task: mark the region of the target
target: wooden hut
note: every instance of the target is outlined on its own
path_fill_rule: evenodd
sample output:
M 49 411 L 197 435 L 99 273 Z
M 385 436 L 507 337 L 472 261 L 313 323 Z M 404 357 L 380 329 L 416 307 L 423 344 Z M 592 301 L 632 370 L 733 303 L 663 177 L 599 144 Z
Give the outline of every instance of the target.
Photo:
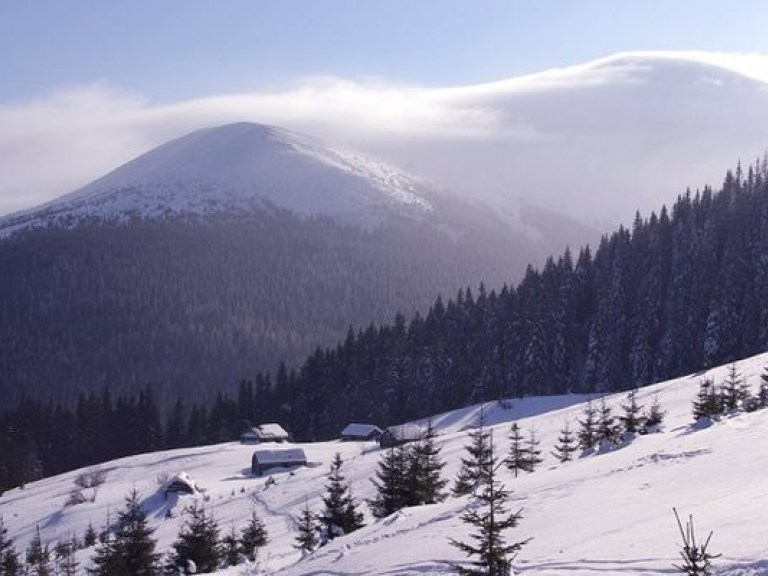
M 256 476 L 260 476 L 268 470 L 276 468 L 288 468 L 300 466 L 305 466 L 307 462 L 306 456 L 303 450 L 299 448 L 288 448 L 290 449 L 262 450 L 257 450 L 253 453 L 252 460 L 252 474 Z
M 411 424 L 403 424 L 405 425 L 392 426 L 388 427 L 379 437 L 379 443 L 382 448 L 388 448 L 401 445 L 422 439 L 426 431 L 419 426 Z
M 349 423 L 341 432 L 341 440 L 348 441 L 365 441 L 378 440 L 382 433 L 382 430 L 373 424 L 353 423 Z
M 258 444 L 268 442 L 276 442 L 278 443 L 290 441 L 290 435 L 278 423 L 266 423 L 251 428 L 240 436 L 240 442 L 243 444 Z

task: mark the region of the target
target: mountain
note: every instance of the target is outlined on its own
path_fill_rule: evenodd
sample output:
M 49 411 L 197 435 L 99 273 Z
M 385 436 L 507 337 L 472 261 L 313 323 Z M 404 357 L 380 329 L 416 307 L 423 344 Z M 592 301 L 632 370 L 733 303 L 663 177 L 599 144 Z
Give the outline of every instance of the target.
M 666 414 L 660 432 L 633 437 L 616 446 L 560 464 L 550 453 L 565 422 L 577 427 L 590 396 L 572 395 L 555 397 L 516 399 L 508 405 L 489 401 L 481 408 L 498 454 L 508 453 L 510 424 L 517 423 L 525 433 L 535 427 L 544 461 L 534 472 L 517 476 L 501 466 L 498 477 L 511 493 L 508 510 L 522 510 L 522 521 L 503 535 L 509 543 L 533 537 L 512 562 L 514 569 L 539 576 L 621 574 L 645 576 L 670 574 L 679 561 L 680 538 L 671 508 L 676 507 L 684 520 L 693 514 L 701 542 L 713 531 L 709 551 L 723 556 L 713 561 L 719 576 L 755 576 L 766 573 L 763 519 L 758 512 L 768 506 L 768 497 L 764 485 L 768 462 L 757 455 L 768 431 L 768 410 L 728 413 L 708 426 L 694 423 L 690 405 L 705 377 L 720 385 L 731 371 L 725 366 L 647 387 L 636 395 L 644 410 L 657 398 Z M 223 534 L 243 528 L 254 508 L 266 524 L 270 542 L 259 552 L 258 563 L 220 570 L 217 574 L 275 574 L 285 576 L 310 574 L 415 575 L 451 573 L 451 564 L 465 560 L 463 553 L 449 544 L 449 538 L 468 541 L 470 529 L 460 518 L 471 505 L 468 497 L 448 497 L 443 503 L 405 508 L 377 522 L 364 503 L 376 493 L 371 482 L 384 452 L 367 442 L 334 441 L 291 445 L 304 449 L 310 464 L 292 471 L 277 468 L 271 476 L 275 484 L 249 474 L 254 447 L 232 443 L 144 454 L 101 464 L 106 482 L 94 491 L 94 501 L 65 507 L 77 477 L 95 468 L 75 471 L 10 490 L 0 497 L 4 520 L 17 550 L 23 550 L 39 527 L 44 544 L 83 535 L 90 522 L 98 530 L 124 506 L 123 498 L 134 488 L 139 492 L 161 552 L 168 551 L 186 517 L 182 510 L 196 500 L 212 512 Z M 293 546 L 297 530 L 293 520 L 305 505 L 320 512 L 328 468 L 336 451 L 344 458 L 342 470 L 365 514 L 366 527 L 335 540 L 304 558 Z M 468 433 L 477 428 L 481 407 L 476 405 L 433 416 L 446 478 L 456 478 L 469 440 Z M 197 495 L 180 495 L 164 499 L 159 491 L 161 479 L 185 471 L 203 491 Z M 737 362 L 733 367 L 754 393 L 768 364 L 767 354 Z M 623 393 L 604 397 L 614 416 L 620 415 L 627 396 Z M 93 547 L 77 552 L 81 566 L 87 566 Z
M 242 123 L 199 131 L 154 149 L 81 189 L 35 209 L 0 218 L 0 392 L 11 404 L 25 395 L 75 399 L 77 392 L 108 387 L 120 393 L 153 384 L 161 399 L 190 394 L 209 398 L 264 370 L 275 370 L 282 360 L 291 366 L 317 346 L 331 345 L 344 336 L 350 326 L 390 320 L 399 311 L 409 315 L 427 306 L 438 293 L 452 293 L 460 287 L 484 281 L 494 286 L 518 278 L 532 254 L 543 259 L 553 248 L 537 223 L 547 219 L 533 210 L 527 224 L 512 228 L 482 204 L 465 202 L 384 164 L 278 128 Z

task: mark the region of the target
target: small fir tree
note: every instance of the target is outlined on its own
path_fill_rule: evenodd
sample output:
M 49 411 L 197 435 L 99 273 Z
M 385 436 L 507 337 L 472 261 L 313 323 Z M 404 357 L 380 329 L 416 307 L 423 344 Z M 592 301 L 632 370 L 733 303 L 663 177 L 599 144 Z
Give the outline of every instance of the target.
M 735 362 L 728 367 L 728 373 L 722 385 L 720 394 L 723 412 L 731 412 L 737 410 L 747 398 L 749 393 L 745 380 L 738 371 Z
M 508 576 L 511 572 L 511 562 L 515 555 L 530 539 L 508 544 L 505 541 L 503 534 L 506 530 L 516 527 L 522 517 L 521 511 L 509 514 L 505 505 L 510 493 L 498 481 L 496 475 L 497 467 L 491 441 L 490 443 L 489 472 L 481 488 L 473 495 L 474 503 L 460 518 L 477 530 L 471 536 L 473 542 L 467 543 L 450 539 L 450 543 L 461 550 L 469 557 L 477 557 L 466 566 L 455 564 L 454 568 L 460 574 L 470 576 Z
M 693 401 L 692 406 L 694 420 L 697 422 L 704 419 L 710 419 L 717 415 L 720 411 L 720 405 L 719 396 L 713 382 L 708 379 L 702 379 L 699 384 L 699 390 L 696 397 Z
M 423 437 L 413 445 L 408 454 L 407 470 L 409 499 L 409 505 L 433 504 L 444 500 L 445 496 L 443 491 L 447 482 L 442 476 L 442 470 L 446 464 L 440 459 L 440 449 L 436 444 L 437 433 L 430 418 Z
M 713 534 L 711 531 L 703 544 L 697 544 L 695 536 L 693 518 L 691 515 L 684 529 L 680 520 L 677 510 L 673 508 L 674 513 L 683 543 L 681 547 L 680 554 L 683 560 L 683 565 L 673 565 L 680 572 L 692 576 L 709 576 L 713 575 L 711 561 L 722 555 L 719 554 L 715 555 L 708 552 L 708 547 Z
M 597 429 L 597 440 L 602 448 L 609 448 L 617 444 L 621 435 L 620 432 L 620 426 L 617 425 L 610 406 L 606 402 L 604 397 L 600 398 L 599 417 Z
M 315 515 L 309 507 L 308 501 L 305 501 L 305 505 L 298 517 L 294 518 L 298 532 L 296 537 L 294 547 L 306 554 L 315 550 L 319 543 L 318 533 L 320 528 Z
M 665 414 L 662 408 L 657 394 L 656 394 L 647 413 L 643 417 L 643 423 L 640 431 L 643 434 L 659 431 L 663 422 Z
M 533 426 L 529 432 L 527 444 L 528 459 L 526 463 L 526 467 L 525 471 L 530 472 L 535 471 L 536 467 L 543 462 L 543 458 L 541 456 L 541 451 L 539 447 L 540 443 L 536 435 L 535 429 Z
M 51 564 L 51 552 L 48 544 L 42 544 L 40 528 L 36 526 L 35 534 L 28 547 L 26 553 L 26 562 L 29 576 L 53 576 L 53 568 Z
M 248 523 L 241 533 L 239 542 L 240 552 L 246 556 L 249 560 L 254 561 L 257 555 L 258 549 L 267 545 L 268 541 L 268 535 L 264 523 L 257 513 L 255 509 L 252 509 L 251 517 Z
M 757 397 L 757 403 L 760 408 L 764 408 L 768 407 L 768 367 L 766 367 L 760 377 L 760 382 Z
M 573 459 L 573 455 L 578 449 L 575 438 L 570 428 L 570 424 L 567 420 L 558 437 L 558 444 L 556 445 L 552 454 L 557 458 L 560 463 L 571 461 Z
M 98 539 L 97 533 L 94 527 L 90 521 L 83 536 L 83 547 L 88 548 L 96 544 Z
M 206 513 L 205 509 L 196 502 L 185 509 L 185 520 L 177 539 L 172 546 L 173 550 L 170 556 L 170 560 L 167 566 L 168 570 L 183 569 L 192 561 L 199 572 L 212 572 L 217 569 L 221 560 L 221 551 L 218 524 L 212 516 Z
M 643 429 L 645 418 L 641 413 L 642 408 L 637 401 L 637 389 L 630 391 L 627 395 L 626 402 L 621 405 L 622 415 L 618 418 L 623 429 L 625 437 L 637 434 Z
M 330 540 L 338 536 L 350 533 L 364 526 L 363 515 L 359 511 L 341 470 L 343 463 L 341 454 L 337 452 L 332 462 L 326 485 L 326 493 L 323 499 L 324 509 L 319 518 L 324 530 L 327 539 Z
M 5 525 L 2 516 L 0 516 L 0 576 L 20 576 L 22 572 L 22 564 L 18 554 L 15 549 L 13 543 L 13 539 L 8 536 L 8 529 Z
M 155 576 L 161 573 L 158 565 L 159 555 L 155 551 L 156 542 L 152 536 L 154 530 L 149 528 L 146 514 L 141 507 L 138 493 L 135 489 L 125 498 L 125 509 L 118 514 L 113 537 L 107 539 L 99 546 L 93 559 L 94 567 L 88 570 L 92 576 L 120 576 L 129 574 L 139 576 Z
M 510 445 L 509 451 L 505 463 L 508 469 L 514 473 L 514 477 L 517 477 L 520 471 L 529 471 L 529 461 L 530 455 L 519 425 L 515 421 L 511 426 L 509 435 Z
M 239 539 L 234 526 L 232 525 L 229 532 L 222 538 L 221 552 L 225 566 L 235 566 L 239 563 L 241 555 Z
M 591 401 L 588 401 L 583 413 L 583 419 L 579 421 L 579 430 L 577 435 L 579 446 L 584 454 L 593 450 L 598 441 L 597 428 L 598 424 L 596 411 Z
M 461 459 L 461 468 L 452 488 L 453 496 L 463 496 L 471 493 L 486 481 L 489 470 L 490 454 L 490 434 L 484 427 L 484 414 L 481 406 L 478 428 L 469 433 L 470 443 L 464 447 L 469 455 Z
M 56 566 L 56 570 L 57 576 L 77 576 L 79 564 L 75 554 L 78 548 L 78 544 L 77 540 L 74 536 L 69 539 L 58 543 L 54 549 L 54 555 Z M 0 570 L 0 574 L 5 575 Z
M 372 480 L 377 492 L 376 497 L 368 501 L 372 514 L 377 518 L 384 518 L 408 505 L 409 500 L 407 486 L 407 455 L 404 446 L 398 446 L 389 449 L 379 463 L 379 468 L 376 474 L 377 480 Z

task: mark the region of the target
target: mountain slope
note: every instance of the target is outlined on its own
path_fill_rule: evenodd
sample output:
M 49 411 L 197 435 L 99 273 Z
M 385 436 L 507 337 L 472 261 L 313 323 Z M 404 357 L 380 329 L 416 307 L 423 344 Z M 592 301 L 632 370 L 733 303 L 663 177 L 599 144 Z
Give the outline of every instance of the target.
M 24 394 L 73 400 L 80 391 L 107 388 L 123 392 L 152 383 L 165 403 L 180 395 L 202 393 L 201 402 L 261 371 L 275 370 L 282 360 L 293 365 L 318 346 L 331 345 L 344 336 L 349 326 L 389 320 L 399 311 L 410 314 L 427 306 L 438 293 L 454 293 L 458 287 L 483 281 L 495 286 L 519 276 L 532 253 L 542 259 L 551 249 L 547 240 L 535 234 L 536 225 L 513 230 L 488 209 L 435 191 L 399 171 L 353 153 L 339 151 L 299 135 L 264 126 L 237 124 L 195 133 L 152 151 L 88 186 L 40 208 L 0 220 L 0 335 L 0 391 L 11 405 Z
M 511 541 L 533 536 L 513 565 L 534 576 L 621 574 L 644 576 L 670 573 L 672 563 L 678 562 L 679 537 L 671 510 L 674 505 L 685 516 L 692 513 L 702 536 L 713 530 L 711 550 L 724 556 L 715 562 L 720 576 L 755 576 L 767 573 L 761 511 L 768 505 L 764 482 L 768 463 L 756 453 L 768 431 L 768 410 L 729 416 L 707 428 L 692 426 L 691 401 L 704 377 L 719 383 L 727 376 L 728 366 L 647 387 L 638 394 L 639 403 L 646 406 L 657 396 L 667 414 L 662 432 L 639 437 L 616 449 L 560 465 L 549 453 L 564 422 L 581 419 L 586 397 L 576 395 L 516 400 L 510 409 L 491 402 L 483 408 L 499 453 L 507 451 L 509 424 L 514 420 L 525 430 L 535 426 L 545 461 L 536 472 L 515 478 L 502 467 L 501 479 L 512 492 L 511 509 L 522 508 L 525 515 L 519 526 L 506 534 Z M 205 491 L 205 499 L 223 530 L 244 525 L 253 506 L 266 522 L 270 541 L 252 572 L 296 576 L 310 574 L 413 575 L 450 573 L 450 563 L 463 560 L 461 553 L 449 544 L 449 538 L 466 539 L 469 531 L 459 518 L 469 503 L 466 498 L 449 498 L 442 504 L 409 508 L 377 522 L 366 512 L 367 528 L 338 539 L 304 559 L 292 547 L 295 530 L 292 519 L 306 503 L 318 511 L 327 469 L 335 451 L 342 453 L 355 496 L 360 502 L 374 494 L 370 479 L 383 452 L 366 443 L 332 442 L 302 444 L 311 464 L 290 475 L 285 471 L 274 472 L 275 486 L 265 486 L 265 479 L 250 477 L 249 466 L 252 447 L 232 443 L 137 456 L 103 464 L 108 479 L 93 502 L 70 507 L 63 506 L 77 471 L 11 490 L 0 497 L 4 518 L 19 547 L 27 544 L 39 524 L 45 542 L 83 533 L 89 522 L 99 527 L 108 510 L 120 509 L 124 496 L 135 486 L 141 493 L 162 550 L 167 550 L 184 518 L 181 510 L 196 497 L 190 495 L 164 501 L 157 494 L 157 476 L 187 471 Z M 478 405 L 435 416 L 447 478 L 457 474 L 469 430 L 478 424 Z M 768 360 L 765 354 L 736 363 L 736 369 L 755 391 Z M 617 413 L 625 399 L 624 393 L 605 397 Z M 220 572 L 233 575 L 243 573 L 243 566 Z M 93 549 L 80 553 L 84 565 Z

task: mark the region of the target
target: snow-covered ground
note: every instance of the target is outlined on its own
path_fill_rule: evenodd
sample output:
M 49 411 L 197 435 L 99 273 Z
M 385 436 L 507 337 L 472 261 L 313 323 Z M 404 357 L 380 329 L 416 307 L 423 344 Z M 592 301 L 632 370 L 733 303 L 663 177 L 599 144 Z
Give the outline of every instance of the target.
M 647 407 L 657 394 L 667 415 L 662 432 L 640 437 L 620 448 L 561 464 L 549 453 L 564 422 L 580 419 L 586 397 L 568 396 L 515 400 L 510 409 L 493 402 L 484 406 L 497 450 L 507 451 L 509 423 L 516 420 L 524 431 L 535 425 L 545 460 L 536 472 L 516 478 L 502 468 L 501 479 L 512 492 L 510 509 L 523 508 L 524 517 L 519 527 L 506 533 L 509 540 L 533 538 L 513 562 L 517 572 L 539 576 L 572 575 L 646 575 L 675 573 L 671 567 L 678 559 L 679 536 L 672 512 L 673 505 L 685 517 L 693 513 L 700 536 L 714 530 L 710 549 L 724 555 L 716 561 L 719 575 L 742 576 L 768 574 L 768 544 L 764 525 L 768 507 L 768 410 L 729 416 L 705 429 L 692 428 L 691 401 L 703 376 L 722 383 L 727 366 L 641 389 L 637 399 Z M 222 574 L 264 573 L 286 575 L 416 575 L 449 573 L 451 563 L 464 559 L 460 551 L 449 544 L 449 538 L 465 539 L 470 531 L 458 518 L 470 500 L 451 497 L 439 504 L 406 509 L 378 522 L 366 511 L 366 528 L 336 540 L 304 559 L 293 548 L 295 533 L 292 519 L 306 503 L 319 512 L 327 472 L 334 452 L 340 452 L 356 498 L 361 501 L 375 494 L 370 479 L 377 469 L 381 452 L 373 443 L 335 442 L 300 444 L 309 459 L 308 467 L 273 474 L 276 483 L 267 487 L 264 478 L 250 477 L 250 460 L 254 447 L 233 443 L 140 455 L 102 464 L 107 477 L 94 502 L 68 507 L 63 506 L 78 471 L 64 474 L 9 491 L 0 498 L 0 511 L 21 550 L 39 524 L 44 542 L 83 534 L 89 522 L 99 528 L 134 486 L 142 495 L 162 551 L 168 550 L 183 519 L 182 508 L 194 498 L 204 499 L 224 532 L 244 526 L 254 506 L 265 521 L 270 539 L 258 566 L 225 569 Z M 438 416 L 433 420 L 439 430 L 446 477 L 455 477 L 468 440 L 466 432 L 478 423 L 479 405 Z M 158 493 L 158 478 L 185 471 L 204 489 L 204 495 L 177 497 L 166 502 Z M 768 353 L 738 363 L 738 368 L 756 391 L 760 375 L 768 363 Z M 617 412 L 626 394 L 606 397 Z M 90 551 L 83 551 L 80 560 L 86 563 Z M 169 507 L 174 517 L 165 518 Z

